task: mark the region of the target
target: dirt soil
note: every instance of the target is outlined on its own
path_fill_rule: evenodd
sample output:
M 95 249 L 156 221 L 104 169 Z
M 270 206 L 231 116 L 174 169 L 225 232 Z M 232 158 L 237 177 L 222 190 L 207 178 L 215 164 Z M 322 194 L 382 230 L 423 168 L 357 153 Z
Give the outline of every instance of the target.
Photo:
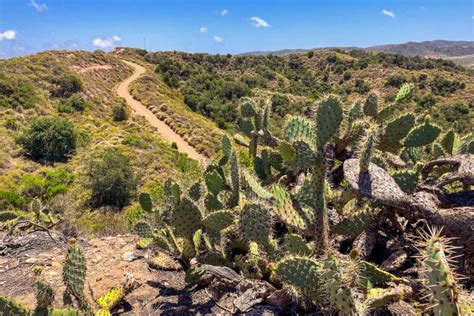
M 88 288 L 91 288 L 95 299 L 113 287 L 120 286 L 125 279 L 125 274 L 131 274 L 136 282 L 136 287 L 114 311 L 114 314 L 133 315 L 164 314 L 189 313 L 203 313 L 222 314 L 226 312 L 217 305 L 206 290 L 188 286 L 184 279 L 184 271 L 168 271 L 152 269 L 148 263 L 149 251 L 135 249 L 137 238 L 132 235 L 120 235 L 112 237 L 105 237 L 88 241 L 78 240 L 87 259 L 86 295 L 90 302 L 94 301 Z M 33 284 L 32 268 L 36 266 L 43 266 L 43 278 L 51 283 L 56 292 L 54 306 L 59 307 L 63 306 L 62 297 L 64 290 L 62 279 L 62 268 L 67 249 L 67 242 L 63 241 L 58 243 L 53 242 L 44 232 L 37 232 L 23 237 L 16 237 L 10 241 L 2 243 L 0 238 L 0 295 L 12 298 L 30 307 L 35 307 L 35 297 Z M 53 235 L 58 240 L 60 235 Z
M 206 161 L 206 157 L 200 154 L 191 146 L 178 134 L 171 129 L 167 124 L 157 118 L 154 113 L 147 108 L 140 102 L 134 99 L 129 92 L 129 87 L 132 82 L 137 79 L 146 72 L 146 68 L 135 63 L 127 61 L 122 61 L 134 69 L 134 73 L 119 85 L 117 89 L 118 95 L 126 100 L 127 104 L 131 107 L 135 114 L 144 116 L 147 121 L 153 126 L 157 128 L 158 132 L 162 136 L 164 140 L 170 142 L 170 143 L 175 142 L 179 151 L 187 154 L 190 158 L 198 160 L 202 162 Z

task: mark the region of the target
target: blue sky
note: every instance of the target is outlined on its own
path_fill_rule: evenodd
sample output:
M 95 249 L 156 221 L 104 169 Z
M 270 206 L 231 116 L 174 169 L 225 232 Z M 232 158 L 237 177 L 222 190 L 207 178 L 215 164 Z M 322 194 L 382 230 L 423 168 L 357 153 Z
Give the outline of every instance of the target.
M 289 48 L 306 48 L 336 46 L 357 46 L 362 47 L 380 44 L 439 39 L 458 40 L 473 40 L 474 13 L 472 0 L 248 0 L 193 0 L 44 0 L 0 0 L 0 58 L 27 54 L 48 49 L 100 49 L 109 50 L 116 46 L 144 47 L 144 39 L 148 50 L 178 50 L 191 52 L 232 53 L 261 50 L 275 50 Z

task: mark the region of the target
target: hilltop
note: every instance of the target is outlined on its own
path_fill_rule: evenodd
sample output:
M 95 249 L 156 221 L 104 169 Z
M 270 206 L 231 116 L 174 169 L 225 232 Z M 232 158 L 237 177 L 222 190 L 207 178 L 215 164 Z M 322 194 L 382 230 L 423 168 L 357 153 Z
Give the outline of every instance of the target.
M 351 50 L 358 49 L 367 51 L 388 53 L 395 54 L 400 54 L 406 56 L 413 56 L 448 59 L 453 61 L 457 64 L 467 67 L 473 67 L 472 56 L 474 53 L 474 41 L 461 41 L 433 40 L 433 41 L 411 42 L 396 44 L 388 44 L 365 47 L 345 47 L 302 49 L 287 49 L 276 51 L 261 51 L 242 53 L 243 56 L 248 55 L 258 56 L 259 55 L 281 55 L 305 52 L 313 50 L 321 50 L 334 49 Z

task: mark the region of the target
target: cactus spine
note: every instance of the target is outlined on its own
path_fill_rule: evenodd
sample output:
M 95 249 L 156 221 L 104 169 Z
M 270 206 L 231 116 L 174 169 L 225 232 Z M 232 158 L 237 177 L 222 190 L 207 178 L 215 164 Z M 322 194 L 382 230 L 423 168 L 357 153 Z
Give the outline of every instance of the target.
M 430 300 L 430 308 L 434 315 L 462 315 L 463 304 L 462 299 L 462 293 L 459 287 L 454 273 L 449 264 L 450 259 L 447 254 L 450 250 L 449 244 L 447 240 L 441 236 L 441 231 L 436 229 L 431 229 L 427 232 L 422 233 L 423 239 L 419 245 L 421 254 L 421 263 L 424 268 L 424 282 L 428 291 Z

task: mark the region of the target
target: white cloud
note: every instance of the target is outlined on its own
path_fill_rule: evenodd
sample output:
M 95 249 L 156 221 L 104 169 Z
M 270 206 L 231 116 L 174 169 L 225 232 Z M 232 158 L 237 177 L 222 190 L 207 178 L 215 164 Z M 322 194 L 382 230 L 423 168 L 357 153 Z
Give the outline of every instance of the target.
M 205 33 L 208 32 L 208 28 L 204 26 L 202 27 L 200 27 L 200 31 L 201 33 Z
M 382 12 L 383 14 L 392 18 L 395 18 L 396 15 L 395 14 L 393 11 L 385 10 L 386 9 L 382 10 Z
M 264 27 L 266 28 L 271 26 L 268 22 L 263 19 L 259 17 L 251 17 L 250 19 L 255 27 Z
M 221 11 L 220 14 L 222 16 L 224 16 L 228 14 L 229 13 L 227 9 L 225 9 Z
M 14 30 L 7 30 L 2 33 L 0 33 L 0 41 L 5 40 L 14 40 L 16 37 L 16 31 Z
M 219 42 L 219 43 L 224 41 L 224 38 L 220 36 L 215 36 L 213 37 L 214 41 Z
M 38 3 L 34 0 L 31 0 L 30 5 L 35 8 L 38 12 L 42 12 L 46 10 L 47 8 L 47 7 L 46 3 L 40 4 L 42 3 Z
M 93 40 L 93 45 L 97 47 L 104 48 L 110 48 L 117 45 L 121 40 L 121 37 L 115 35 L 110 38 L 100 38 L 100 37 Z

